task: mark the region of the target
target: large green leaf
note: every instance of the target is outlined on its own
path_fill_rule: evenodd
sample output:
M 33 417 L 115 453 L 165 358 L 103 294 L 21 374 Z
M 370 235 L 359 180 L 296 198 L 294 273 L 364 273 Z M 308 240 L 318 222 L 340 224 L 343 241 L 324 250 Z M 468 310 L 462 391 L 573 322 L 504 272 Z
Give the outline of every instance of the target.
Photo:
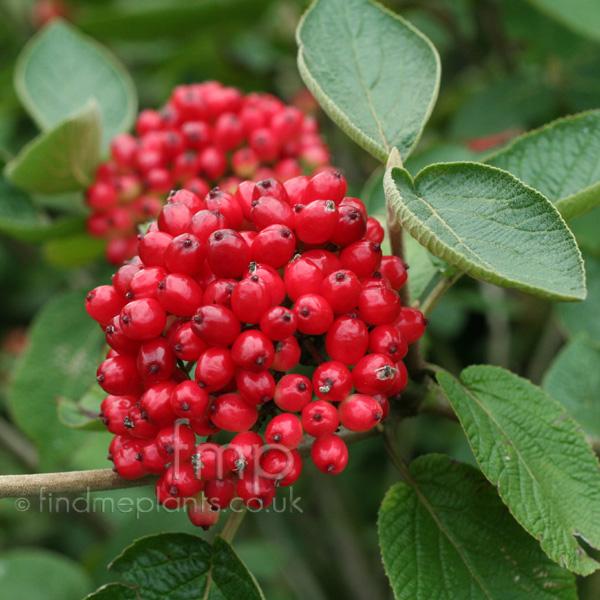
M 386 161 L 392 148 L 397 147 L 403 158 L 407 157 L 416 144 L 431 112 L 438 93 L 440 73 L 439 57 L 431 42 L 408 22 L 377 4 L 368 0 L 316 0 L 302 20 L 297 35 L 299 48 L 298 61 L 300 72 L 306 84 L 329 116 L 351 137 L 382 162 Z
M 397 483 L 387 492 L 380 509 L 378 524 L 381 550 L 387 573 L 397 600 L 512 600 L 519 597 L 534 600 L 576 600 L 575 580 L 569 572 L 551 562 L 540 549 L 538 544 L 514 520 L 498 496 L 496 489 L 488 483 L 480 472 L 470 465 L 454 462 L 448 456 L 429 454 L 416 459 L 410 466 L 410 480 L 406 483 Z
M 0 558 L 0 595 L 4 598 L 31 600 L 79 600 L 88 593 L 92 586 L 89 578 L 82 567 L 72 560 L 53 552 L 33 548 L 16 550 L 4 553 Z
M 58 416 L 60 421 L 69 427 L 94 431 L 106 431 L 106 427 L 102 423 L 99 417 L 100 406 L 106 395 L 106 394 L 95 381 L 79 400 L 64 397 L 57 398 L 58 408 Z
M 460 381 L 445 373 L 438 374 L 438 378 L 461 422 L 480 467 L 488 479 L 497 486 L 500 495 L 514 516 L 529 533 L 539 540 L 542 548 L 553 560 L 577 573 L 588 574 L 597 569 L 600 565 L 585 553 L 579 542 L 580 538 L 595 548 L 600 548 L 600 475 L 598 461 L 588 445 L 578 425 L 566 412 L 565 408 L 532 383 L 499 367 L 473 366 L 462 371 Z
M 545 13 L 576 32 L 597 41 L 600 41 L 600 13 L 596 0 L 528 0 L 535 6 Z
M 573 236 L 554 206 L 543 196 L 505 171 L 482 164 L 465 162 L 431 165 L 419 173 L 414 181 L 406 170 L 398 168 L 388 169 L 384 179 L 387 200 L 407 231 L 432 253 L 476 278 L 498 285 L 516 288 L 548 299 L 566 301 L 580 300 L 586 297 L 585 278 L 581 256 Z
M 102 130 L 101 116 L 97 104 L 92 102 L 80 112 L 66 119 L 48 131 L 42 133 L 23 148 L 17 157 L 7 164 L 5 171 L 7 178 L 15 185 L 31 193 L 48 194 L 78 191 L 90 185 L 94 171 L 99 161 Z
M 566 305 L 561 305 L 556 307 L 563 323 L 569 335 L 573 336 L 584 333 L 600 344 L 600 259 L 593 257 L 592 255 L 584 254 L 589 286 L 587 299 L 583 302 Z
M 54 20 L 29 42 L 19 57 L 15 71 L 15 87 L 22 102 L 30 114 L 42 129 L 49 129 L 84 108 L 92 98 L 98 103 L 104 127 L 103 134 L 103 145 L 105 149 L 114 135 L 128 129 L 133 122 L 137 108 L 136 92 L 130 76 L 119 62 L 104 48 L 92 39 L 82 35 L 74 28 L 62 20 Z
M 182 600 L 206 598 L 217 600 L 265 600 L 255 580 L 229 544 L 221 537 L 216 538 L 213 547 L 200 537 L 182 533 L 166 533 L 148 536 L 137 541 L 112 562 L 109 568 L 130 585 L 134 585 L 140 597 L 146 600 Z
M 554 121 L 542 128 L 526 134 L 516 140 L 506 148 L 485 159 L 487 163 L 510 172 L 528 185 L 538 190 L 553 202 L 566 220 L 570 220 L 600 205 L 600 111 L 594 111 Z
M 600 368 L 600 346 L 584 338 L 580 337 L 569 343 L 559 354 L 544 377 L 543 387 L 545 391 L 564 406 L 572 417 L 577 421 L 588 434 L 600 438 Z
M 85 313 L 85 293 L 78 291 L 67 293 L 54 299 L 37 315 L 30 332 L 28 349 L 15 374 L 9 395 L 9 407 L 16 423 L 36 444 L 40 452 L 40 467 L 42 471 L 64 466 L 73 450 L 79 445 L 89 440 L 90 433 L 68 428 L 58 419 L 57 402 L 58 397 L 78 399 L 88 390 L 101 359 L 100 352 L 103 340 L 102 329 Z
M 24 241 L 36 243 L 70 234 L 82 230 L 85 222 L 84 217 L 68 217 L 52 220 L 47 217 L 35 208 L 29 196 L 0 177 L 0 233 Z

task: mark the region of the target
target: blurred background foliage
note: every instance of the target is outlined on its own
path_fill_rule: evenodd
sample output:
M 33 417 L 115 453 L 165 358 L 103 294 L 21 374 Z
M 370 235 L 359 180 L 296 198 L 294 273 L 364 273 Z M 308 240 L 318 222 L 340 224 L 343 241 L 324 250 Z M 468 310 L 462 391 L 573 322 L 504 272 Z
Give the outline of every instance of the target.
M 383 3 L 406 18 L 432 39 L 441 56 L 443 73 L 439 100 L 418 147 L 406 166 L 414 173 L 431 162 L 479 159 L 516 135 L 564 115 L 600 107 L 600 24 L 600 7 L 582 16 L 564 8 L 587 3 L 554 0 L 387 0 Z M 295 27 L 308 2 L 297 0 L 73 0 L 63 3 L 68 20 L 106 46 L 125 64 L 136 84 L 141 108 L 161 106 L 176 84 L 213 79 L 248 90 L 269 90 L 289 102 L 303 92 L 295 61 Z M 55 415 L 53 376 L 41 359 L 26 366 L 30 400 L 18 407 L 8 407 L 8 388 L 28 341 L 28 328 L 40 310 L 37 327 L 52 331 L 58 344 L 65 331 L 88 332 L 93 327 L 75 313 L 61 313 L 51 302 L 59 293 L 72 290 L 73 306 L 83 305 L 81 291 L 108 281 L 112 269 L 103 262 L 101 251 L 83 233 L 80 219 L 50 233 L 0 236 L 0 474 L 105 467 L 109 435 L 68 429 Z M 343 598 L 361 600 L 392 597 L 379 558 L 375 520 L 381 498 L 396 476 L 377 439 L 351 446 L 351 463 L 343 474 L 331 480 L 306 464 L 307 475 L 293 489 L 303 513 L 262 514 L 246 519 L 234 544 L 270 600 Z M 582 304 L 561 307 L 515 292 L 464 279 L 439 303 L 424 342 L 429 359 L 456 373 L 468 364 L 488 362 L 504 366 L 539 383 L 559 351 L 571 337 L 585 335 L 600 344 L 600 208 L 571 223 L 586 256 L 591 296 Z M 34 498 L 30 510 L 19 513 L 10 499 L 0 503 L 0 598 L 77 600 L 111 578 L 106 564 L 137 537 L 154 532 L 192 529 L 185 515 L 116 513 L 75 513 L 41 507 Z M 41 7 L 31 0 L 0 0 L 0 162 L 6 161 L 37 133 L 18 101 L 12 82 L 15 59 L 35 30 Z M 408 457 L 434 451 L 447 453 L 460 460 L 475 462 L 457 423 L 421 417 L 403 422 L 402 448 Z M 377 164 L 320 114 L 335 163 L 347 175 L 352 193 L 368 199 L 373 212 L 383 214 L 381 189 L 372 183 L 361 191 Z M 33 198 L 33 208 L 0 183 L 0 218 L 28 218 L 26 208 L 37 218 L 78 217 L 84 213 L 82 199 L 59 196 Z M 78 396 L 93 383 L 93 362 L 75 370 L 69 391 Z M 600 584 L 597 576 L 580 582 L 582 600 L 600 597 Z M 153 496 L 150 489 L 94 494 L 106 498 Z M 77 347 L 64 346 L 58 360 L 76 362 Z M 19 429 L 35 439 L 37 448 L 20 436 Z M 50 345 L 42 350 L 50 357 L 56 350 Z

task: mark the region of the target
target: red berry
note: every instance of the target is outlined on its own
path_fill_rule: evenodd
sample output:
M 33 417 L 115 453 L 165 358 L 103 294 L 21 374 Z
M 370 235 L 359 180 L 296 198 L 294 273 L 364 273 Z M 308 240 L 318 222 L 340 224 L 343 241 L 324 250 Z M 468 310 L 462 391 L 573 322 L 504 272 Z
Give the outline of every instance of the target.
M 381 262 L 379 269 L 380 273 L 389 281 L 392 289 L 397 291 L 403 286 L 407 279 L 407 265 L 405 265 L 401 259 L 395 256 L 383 256 Z
M 298 239 L 308 244 L 316 245 L 325 243 L 330 240 L 335 231 L 338 221 L 338 212 L 334 202 L 330 200 L 316 200 L 305 206 L 301 205 L 296 205 L 295 209 L 296 219 L 296 235 Z
M 158 288 L 157 299 L 166 311 L 174 315 L 181 317 L 189 317 L 193 315 L 200 304 L 202 300 L 202 291 L 199 285 L 190 276 L 179 273 L 170 273 L 163 281 L 158 284 Z
M 339 402 L 345 399 L 350 393 L 353 386 L 352 375 L 348 368 L 340 362 L 336 361 L 329 361 L 318 366 L 313 375 L 312 381 L 315 393 L 319 398 L 332 402 Z
M 301 474 L 303 465 L 301 456 L 298 450 L 294 450 L 285 452 L 278 449 L 272 449 L 267 452 L 261 465 L 262 471 L 267 479 L 267 474 L 272 476 L 277 487 L 283 487 L 291 485 L 296 482 Z
M 355 316 L 347 316 L 337 317 L 327 333 L 325 342 L 328 355 L 333 359 L 347 365 L 355 364 L 360 358 L 364 356 L 368 346 L 369 334 L 367 327 L 363 321 Z
M 113 460 L 115 464 L 115 470 L 120 477 L 131 480 L 140 478 L 146 475 L 147 473 L 140 461 L 136 458 L 143 444 L 143 440 L 133 440 L 123 444 L 120 448 L 116 449 L 113 455 Z
M 251 221 L 258 231 L 260 231 L 271 225 L 279 224 L 284 225 L 291 229 L 295 228 L 295 216 L 293 211 L 287 202 L 270 196 L 263 196 L 252 202 L 253 206 L 251 212 Z
M 331 307 L 327 301 L 323 297 L 316 294 L 306 294 L 299 298 L 294 306 L 293 311 L 296 318 L 298 330 L 305 334 L 314 335 L 321 335 L 328 331 L 332 325 L 334 320 L 334 315 Z
M 309 181 L 304 193 L 304 202 L 308 203 L 315 200 L 323 199 L 333 201 L 337 206 L 341 203 L 345 196 L 347 186 L 346 181 L 342 174 L 336 171 L 326 170 L 316 175 Z
M 416 341 L 424 334 L 427 322 L 424 318 L 422 313 L 417 309 L 409 307 L 402 307 L 398 318 L 394 321 L 394 325 L 398 328 L 402 336 L 408 344 L 414 343 Z
M 187 504 L 188 516 L 192 524 L 206 531 L 216 524 L 220 515 L 220 511 L 210 503 L 204 495 L 196 496 L 196 497 Z
M 106 360 L 98 367 L 96 380 L 103 390 L 109 394 L 120 395 L 134 394 L 138 392 L 142 385 L 142 380 L 138 372 L 135 358 L 128 355 L 121 355 L 114 358 L 110 358 Z
M 145 298 L 138 300 L 134 300 L 125 306 L 122 310 L 120 316 L 120 321 L 121 327 L 126 336 L 136 340 L 147 340 L 152 339 L 161 335 L 166 325 L 167 317 L 166 312 L 159 303 L 158 301 L 152 298 Z
M 385 232 L 382 226 L 378 220 L 373 217 L 368 217 L 366 224 L 366 231 L 364 237 L 368 240 L 375 243 L 380 244 L 382 243 L 385 236 Z
M 207 194 L 205 202 L 207 210 L 217 211 L 224 216 L 229 228 L 237 230 L 242 226 L 244 216 L 240 205 L 237 199 L 231 194 L 217 187 Z
M 236 383 L 238 391 L 243 400 L 253 405 L 259 405 L 264 404 L 273 398 L 276 388 L 275 381 L 272 375 L 267 371 L 255 373 L 238 368 L 236 375 Z
M 139 403 L 140 407 L 150 422 L 158 427 L 166 427 L 172 424 L 178 418 L 173 409 L 170 399 L 173 392 L 177 385 L 174 381 L 165 381 L 156 384 L 147 389 L 140 399 Z
M 275 391 L 274 400 L 275 404 L 283 410 L 293 412 L 299 412 L 311 401 L 313 389 L 311 381 L 305 376 L 298 374 L 288 374 L 283 376 L 277 384 Z
M 142 468 L 147 472 L 163 476 L 166 471 L 168 462 L 159 452 L 155 440 L 145 440 L 136 456 L 136 460 L 140 461 Z
M 234 279 L 218 279 L 211 282 L 205 289 L 203 299 L 203 304 L 208 305 L 215 304 L 224 306 L 229 309 L 231 309 L 231 296 L 238 282 Z
M 206 482 L 204 489 L 204 496 L 211 506 L 218 509 L 228 509 L 236 495 L 237 480 L 234 474 L 229 474 L 220 479 L 212 479 Z
M 262 332 L 271 339 L 277 341 L 281 341 L 294 334 L 296 330 L 296 319 L 294 313 L 290 310 L 282 306 L 274 306 L 262 314 L 259 325 Z
M 275 344 L 275 356 L 271 368 L 275 371 L 285 372 L 290 370 L 299 363 L 301 355 L 301 350 L 297 340 L 293 335 Z
M 371 287 L 362 290 L 358 304 L 360 318 L 370 325 L 381 325 L 391 323 L 397 318 L 400 313 L 401 305 L 399 294 L 386 286 L 380 287 Z
M 158 294 L 158 285 L 168 274 L 164 268 L 160 267 L 147 267 L 134 274 L 129 283 L 127 295 L 127 299 L 131 300 L 135 299 L 138 300 L 144 298 L 152 298 L 156 299 Z
M 184 361 L 197 361 L 201 353 L 207 349 L 208 345 L 203 341 L 194 333 L 191 320 L 184 322 L 175 322 L 167 331 L 166 336 L 176 357 Z
M 200 242 L 197 237 L 190 233 L 184 233 L 172 239 L 167 248 L 165 254 L 165 263 L 166 267 L 169 271 L 189 275 L 194 275 L 199 272 L 205 258 L 205 247 Z
M 235 287 L 231 296 L 231 304 L 233 312 L 241 322 L 246 323 L 255 324 L 259 322 L 262 316 L 271 304 L 271 296 L 266 286 L 256 274 L 241 280 Z
M 160 430 L 156 436 L 156 444 L 158 452 L 164 459 L 170 462 L 179 461 L 183 462 L 188 460 L 193 455 L 196 439 L 194 433 L 188 426 L 176 422 L 173 426 L 166 427 Z
M 227 348 L 211 347 L 206 350 L 199 358 L 195 370 L 195 378 L 199 385 L 208 392 L 218 391 L 225 387 L 233 378 L 235 374 L 235 365 L 232 359 L 231 353 Z
M 211 346 L 229 346 L 233 344 L 241 333 L 241 324 L 239 320 L 232 311 L 224 306 L 218 305 L 207 305 L 199 308 L 196 312 L 191 322 L 192 331 L 203 341 Z
M 261 477 L 253 476 L 246 476 L 239 479 L 237 485 L 237 494 L 244 503 L 251 509 L 263 509 L 269 506 L 273 501 L 276 491 L 274 480 L 269 480 Z
M 343 268 L 353 271 L 358 278 L 371 277 L 380 265 L 382 253 L 379 244 L 364 239 L 355 242 L 344 248 L 340 255 L 340 261 Z
M 339 474 L 345 467 L 348 460 L 348 451 L 347 446 L 340 436 L 333 434 L 315 440 L 311 448 L 311 456 L 316 467 L 321 471 L 327 474 Z
M 323 274 L 321 270 L 312 260 L 304 258 L 300 255 L 296 255 L 296 257 L 286 265 L 284 273 L 284 283 L 286 288 L 287 294 L 292 301 L 296 302 L 300 296 L 307 294 L 319 294 L 320 292 L 323 279 Z
M 362 286 L 357 276 L 351 271 L 342 269 L 332 273 L 322 281 L 319 292 L 329 303 L 335 313 L 340 314 L 353 311 L 358 306 L 358 302 L 362 291 Z
M 317 438 L 331 435 L 339 428 L 339 415 L 337 409 L 330 403 L 323 400 L 317 400 L 306 405 L 302 412 L 302 425 L 305 432 L 310 435 Z
M 259 263 L 263 263 L 275 269 L 283 267 L 292 257 L 294 253 L 296 245 L 296 239 L 291 229 L 284 225 L 276 224 L 267 227 L 258 233 L 251 246 L 251 254 L 252 260 Z
M 125 298 L 117 292 L 117 290 L 111 285 L 104 285 L 96 288 L 89 292 L 85 302 L 86 310 L 91 318 L 103 325 L 109 324 L 113 318 L 119 314 L 126 303 Z
M 360 394 L 352 394 L 339 404 L 340 421 L 342 425 L 351 431 L 358 432 L 362 432 L 370 430 L 382 420 L 383 414 L 381 406 L 377 400 L 371 396 Z
M 241 368 L 256 373 L 268 370 L 274 362 L 274 350 L 272 341 L 263 333 L 257 330 L 247 330 L 240 334 L 232 346 L 231 355 L 234 363 Z
M 369 352 L 374 353 L 383 354 L 389 357 L 392 361 L 397 362 L 405 356 L 408 350 L 408 346 L 397 328 L 393 325 L 381 325 L 374 328 L 369 335 Z
M 278 444 L 292 450 L 298 447 L 303 438 L 303 433 L 302 424 L 300 420 L 297 416 L 290 413 L 285 413 L 273 417 L 267 426 L 265 434 L 265 442 L 270 445 Z
M 145 266 L 156 266 L 165 267 L 165 256 L 166 250 L 173 238 L 173 236 L 163 232 L 149 232 L 140 239 L 138 247 L 138 253 Z
M 174 412 L 179 418 L 196 419 L 203 415 L 209 407 L 210 399 L 206 390 L 199 387 L 197 382 L 188 380 L 180 383 L 177 386 L 172 392 L 170 398 L 170 402 Z
M 222 229 L 211 234 L 207 243 L 207 256 L 210 267 L 217 277 L 232 278 L 237 278 L 241 277 L 247 268 L 250 261 L 250 248 L 243 238 L 235 231 L 231 229 Z
M 256 407 L 244 401 L 239 394 L 229 393 L 220 396 L 214 400 L 209 409 L 212 422 L 221 429 L 228 431 L 239 432 L 249 430 L 255 423 L 258 417 L 258 411 Z
M 119 354 L 125 354 L 136 355 L 141 345 L 141 342 L 137 340 L 133 340 L 125 335 L 122 330 L 119 316 L 115 316 L 111 321 L 109 325 L 105 328 L 105 338 L 108 345 Z
M 176 362 L 175 357 L 167 340 L 162 337 L 144 342 L 139 349 L 137 356 L 137 368 L 139 373 L 142 377 L 146 386 L 149 386 L 162 381 L 169 379 L 175 370 Z
M 396 378 L 398 372 L 393 361 L 388 357 L 382 354 L 368 354 L 359 360 L 352 371 L 352 377 L 354 385 L 357 391 L 363 394 L 373 395 L 387 392 L 392 386 Z
M 364 236 L 367 229 L 367 225 L 364 216 L 360 210 L 354 207 L 347 205 L 342 205 L 338 207 L 338 222 L 331 238 L 331 242 L 339 246 L 344 247 L 354 242 L 359 240 Z

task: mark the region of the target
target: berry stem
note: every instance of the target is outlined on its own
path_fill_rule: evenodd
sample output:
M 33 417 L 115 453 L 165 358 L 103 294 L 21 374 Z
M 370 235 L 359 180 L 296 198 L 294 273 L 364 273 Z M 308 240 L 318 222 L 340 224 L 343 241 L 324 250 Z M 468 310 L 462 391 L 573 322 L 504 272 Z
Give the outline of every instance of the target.
M 301 341 L 302 344 L 316 362 L 318 366 L 322 364 L 326 361 L 310 339 L 305 336 Z
M 427 319 L 435 307 L 445 294 L 464 273 L 462 271 L 458 271 L 451 276 L 442 279 L 434 288 L 423 302 L 420 309 L 426 319 Z
M 238 510 L 232 511 L 222 531 L 221 536 L 224 539 L 228 542 L 231 543 L 247 511 L 245 506 Z

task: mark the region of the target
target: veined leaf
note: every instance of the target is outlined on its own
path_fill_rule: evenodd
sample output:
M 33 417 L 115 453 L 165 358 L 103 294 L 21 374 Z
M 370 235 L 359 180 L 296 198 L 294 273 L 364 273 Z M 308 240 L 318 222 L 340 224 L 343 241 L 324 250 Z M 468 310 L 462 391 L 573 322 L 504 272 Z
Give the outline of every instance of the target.
M 92 39 L 79 33 L 73 26 L 59 19 L 53 21 L 32 38 L 19 56 L 15 70 L 15 87 L 21 101 L 32 117 L 42 129 L 49 129 L 83 109 L 92 98 L 97 102 L 102 116 L 103 129 L 103 147 L 107 148 L 110 141 L 116 134 L 126 130 L 132 125 L 137 109 L 137 98 L 134 85 L 128 73 L 112 54 Z
M 485 162 L 510 172 L 528 185 L 536 189 L 553 202 L 566 220 L 570 220 L 600 205 L 600 111 L 592 111 L 557 120 L 537 130 L 528 133 L 515 140 L 507 147 L 487 158 Z
M 575 579 L 568 571 L 554 564 L 546 557 L 537 544 L 514 520 L 498 496 L 497 492 L 477 469 L 469 465 L 454 462 L 447 456 L 430 454 L 417 458 L 410 466 L 410 482 L 394 484 L 387 493 L 380 508 L 378 524 L 381 550 L 386 570 L 397 600 L 512 600 L 519 597 L 534 600 L 576 600 Z
M 499 367 L 487 366 L 473 366 L 462 371 L 460 381 L 446 373 L 439 373 L 438 378 L 466 433 L 475 456 L 486 477 L 498 487 L 499 494 L 514 516 L 529 533 L 537 539 L 550 558 L 574 572 L 586 575 L 597 569 L 600 565 L 585 552 L 577 540 L 582 539 L 595 548 L 600 548 L 600 474 L 598 461 L 576 423 L 561 405 L 532 383 Z
M 390 168 L 383 177 L 387 201 L 410 234 L 435 255 L 478 279 L 506 287 L 512 287 L 552 300 L 569 301 L 580 300 L 586 297 L 585 278 L 582 260 L 575 239 L 554 206 L 542 195 L 505 171 L 477 163 L 466 162 L 431 165 L 419 173 L 414 181 L 405 169 Z
M 15 185 L 31 193 L 48 194 L 78 191 L 90 185 L 94 171 L 99 161 L 102 130 L 101 116 L 97 105 L 94 101 L 81 112 L 63 121 L 53 128 L 41 134 L 23 148 L 17 157 L 6 166 L 5 172 L 8 179 Z
M 368 0 L 315 0 L 298 27 L 298 62 L 301 75 L 306 84 L 325 111 L 346 133 L 379 160 L 385 163 L 392 148 L 397 147 L 403 158 L 407 157 L 415 146 L 430 115 L 438 93 L 440 74 L 440 62 L 437 52 L 429 40 L 408 22 L 379 5 Z

